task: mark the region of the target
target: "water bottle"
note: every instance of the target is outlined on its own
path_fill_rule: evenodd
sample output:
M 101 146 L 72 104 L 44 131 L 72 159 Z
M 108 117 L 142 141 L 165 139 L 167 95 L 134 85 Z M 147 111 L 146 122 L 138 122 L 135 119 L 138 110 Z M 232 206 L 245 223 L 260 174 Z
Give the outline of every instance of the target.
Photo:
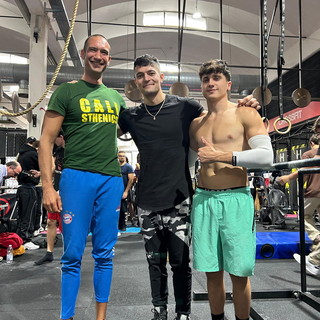
M 12 245 L 9 245 L 7 249 L 6 262 L 8 264 L 12 264 L 13 262 L 13 249 Z

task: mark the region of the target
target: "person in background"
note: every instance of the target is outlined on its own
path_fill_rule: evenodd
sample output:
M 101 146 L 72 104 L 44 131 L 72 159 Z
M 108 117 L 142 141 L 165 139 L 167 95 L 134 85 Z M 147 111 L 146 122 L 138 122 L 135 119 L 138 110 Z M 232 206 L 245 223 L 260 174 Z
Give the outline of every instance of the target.
M 36 210 L 34 220 L 34 232 L 33 234 L 35 237 L 39 235 L 41 231 L 43 231 L 44 230 L 41 225 L 42 224 L 43 216 L 42 196 L 42 189 L 41 178 L 40 176 L 39 182 L 35 187 L 37 198 Z M 36 149 L 38 152 L 39 144 L 39 140 L 37 140 L 32 143 L 32 147 Z
M 306 269 L 309 274 L 316 276 L 320 276 L 320 232 L 316 225 L 314 217 L 315 212 L 320 212 L 320 173 L 314 174 L 304 175 L 304 180 L 306 183 L 306 187 L 304 193 L 304 207 L 305 229 L 310 239 L 313 243 L 310 253 L 306 257 Z M 301 160 L 302 159 L 320 158 L 320 151 L 319 147 L 320 143 L 320 133 L 311 135 L 309 142 L 311 149 L 302 154 Z M 282 186 L 298 178 L 298 170 L 288 175 L 277 177 L 276 181 Z M 296 252 L 293 256 L 296 261 L 300 264 L 301 256 Z
M 134 179 L 134 172 L 133 167 L 129 164 L 126 155 L 127 154 L 123 151 L 119 151 L 118 154 L 118 158 L 120 165 L 123 182 L 124 187 L 124 191 L 122 196 L 120 210 L 119 221 L 119 225 L 118 227 L 120 231 L 126 231 L 126 215 L 128 211 L 128 201 L 129 193 L 131 189 Z
M 22 169 L 20 163 L 16 161 L 8 161 L 5 165 L 1 164 L 0 165 L 0 186 L 2 186 L 3 182 L 6 178 L 15 177 L 16 177 L 21 173 Z
M 135 168 L 134 172 L 135 176 L 135 182 L 138 182 L 140 173 L 140 163 L 137 162 Z
M 47 212 L 47 233 L 46 237 L 47 243 L 47 250 L 45 255 L 39 260 L 35 261 L 35 265 L 41 265 L 45 263 L 53 262 L 54 257 L 53 253 L 56 240 L 57 232 L 57 227 L 61 228 L 60 227 L 61 222 L 60 219 L 60 214 L 58 211 L 57 213 Z M 59 192 L 59 186 L 61 174 L 63 167 L 64 149 L 65 143 L 62 130 L 60 131 L 55 141 L 53 150 L 54 170 L 54 181 L 53 179 L 54 189 Z
M 134 171 L 134 179 L 133 184 L 131 188 L 130 195 L 130 200 L 128 204 L 128 208 L 129 218 L 133 227 L 139 227 L 139 223 L 137 211 L 136 194 L 137 183 L 138 183 L 140 171 L 140 156 L 139 153 L 137 156 L 137 160 Z
M 35 225 L 34 225 L 36 217 L 38 200 L 38 194 L 36 188 L 40 180 L 40 175 L 37 150 L 34 144 L 37 143 L 37 139 L 31 136 L 27 138 L 26 143 L 20 148 L 17 160 L 20 164 L 22 168 L 21 172 L 18 176 L 18 180 L 19 186 L 17 190 L 18 215 L 17 222 L 17 234 L 23 239 L 25 250 L 31 250 L 40 248 L 31 241 L 35 230 Z

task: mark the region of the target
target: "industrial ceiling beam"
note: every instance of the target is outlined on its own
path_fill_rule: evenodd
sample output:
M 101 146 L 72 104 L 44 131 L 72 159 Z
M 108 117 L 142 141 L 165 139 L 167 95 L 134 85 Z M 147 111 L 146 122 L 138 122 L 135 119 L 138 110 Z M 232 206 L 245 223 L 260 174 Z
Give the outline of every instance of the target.
M 61 0 L 49 0 L 50 5 L 54 16 L 60 29 L 62 37 L 66 40 L 70 27 L 70 26 L 68 18 L 63 1 Z M 79 50 L 78 49 L 74 38 L 72 34 L 68 48 L 68 53 L 69 51 L 70 58 L 75 66 L 82 66 L 82 61 L 79 54 Z

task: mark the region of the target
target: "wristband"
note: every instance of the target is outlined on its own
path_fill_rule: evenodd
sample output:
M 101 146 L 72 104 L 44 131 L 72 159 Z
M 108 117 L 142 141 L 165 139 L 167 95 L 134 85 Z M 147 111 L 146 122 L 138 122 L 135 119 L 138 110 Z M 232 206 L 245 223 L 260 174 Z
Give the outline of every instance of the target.
M 236 156 L 232 156 L 232 164 L 233 166 L 237 166 L 237 157 Z

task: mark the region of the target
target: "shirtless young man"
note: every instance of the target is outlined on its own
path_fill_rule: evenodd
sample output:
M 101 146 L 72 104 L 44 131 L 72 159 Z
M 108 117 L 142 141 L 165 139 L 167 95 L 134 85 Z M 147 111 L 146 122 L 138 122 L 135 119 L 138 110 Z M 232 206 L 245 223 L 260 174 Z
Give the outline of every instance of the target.
M 230 73 L 228 67 L 223 60 L 212 60 L 203 64 L 199 73 L 201 81 L 202 92 L 207 101 L 208 113 L 203 117 L 195 118 L 190 127 L 190 147 L 197 152 L 201 165 L 198 184 L 194 198 L 191 217 L 192 221 L 192 231 L 194 268 L 199 271 L 206 272 L 208 293 L 212 319 L 220 320 L 224 319 L 225 288 L 224 283 L 224 271 L 229 272 L 233 285 L 233 297 L 236 319 L 241 320 L 249 319 L 251 290 L 249 276 L 253 275 L 255 260 L 255 230 L 253 201 L 248 184 L 246 167 L 255 168 L 262 168 L 270 166 L 273 161 L 273 153 L 270 140 L 260 115 L 252 108 L 237 108 L 236 104 L 228 101 L 228 92 L 231 88 Z

